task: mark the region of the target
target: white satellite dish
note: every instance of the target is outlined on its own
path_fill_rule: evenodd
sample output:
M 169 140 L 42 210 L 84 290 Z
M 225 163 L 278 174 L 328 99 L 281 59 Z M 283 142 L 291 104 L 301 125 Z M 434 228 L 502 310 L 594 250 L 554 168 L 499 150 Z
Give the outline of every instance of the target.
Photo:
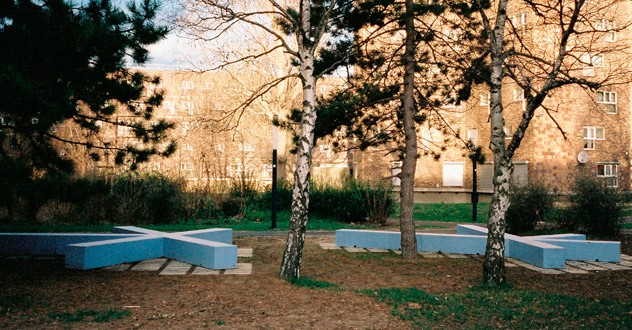
M 583 151 L 582 151 L 578 153 L 577 157 L 577 161 L 582 164 L 585 164 L 588 160 L 588 156 L 587 152 Z

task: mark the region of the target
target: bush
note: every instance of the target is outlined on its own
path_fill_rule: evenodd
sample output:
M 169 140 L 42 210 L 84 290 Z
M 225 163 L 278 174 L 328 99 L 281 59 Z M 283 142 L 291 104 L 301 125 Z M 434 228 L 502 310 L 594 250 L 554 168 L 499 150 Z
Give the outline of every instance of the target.
M 184 183 L 181 181 L 171 180 L 163 175 L 151 174 L 126 173 L 115 178 L 112 184 L 111 195 L 111 201 L 115 205 L 116 213 L 116 218 L 111 221 L 117 223 L 136 224 L 159 224 L 172 223 L 185 215 L 184 191 Z
M 360 199 L 364 202 L 364 206 L 367 212 L 367 218 L 368 222 L 379 225 L 384 225 L 388 219 L 395 211 L 396 203 L 392 195 L 392 186 L 380 182 L 374 186 L 358 183 L 356 186 L 356 190 L 360 195 Z
M 553 209 L 555 196 L 544 186 L 539 184 L 530 184 L 530 185 L 516 189 L 510 193 L 510 206 L 506 213 L 506 218 L 507 232 L 518 235 L 534 230 L 538 222 L 542 222 L 546 220 Z
M 606 187 L 604 183 L 594 178 L 586 177 L 580 177 L 575 181 L 572 192 L 570 196 L 570 205 L 560 220 L 560 225 L 566 229 L 603 237 L 615 237 L 620 234 L 620 221 L 622 216 L 623 206 L 621 195 L 616 189 Z
M 341 222 L 352 223 L 365 223 L 369 222 L 377 224 L 384 224 L 390 215 L 394 212 L 395 206 L 395 201 L 391 195 L 391 187 L 382 183 L 372 186 L 367 183 L 363 183 L 353 180 L 349 180 L 340 187 L 326 186 L 318 186 L 313 189 L 310 195 L 310 214 L 324 218 L 334 219 Z

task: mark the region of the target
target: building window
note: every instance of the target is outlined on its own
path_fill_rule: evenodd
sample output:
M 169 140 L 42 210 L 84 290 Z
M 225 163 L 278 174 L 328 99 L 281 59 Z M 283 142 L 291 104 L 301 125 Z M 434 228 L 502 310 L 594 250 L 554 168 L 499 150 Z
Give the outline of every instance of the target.
M 603 127 L 584 127 L 583 131 L 584 139 L 584 150 L 595 150 L 595 141 L 600 140 L 605 140 L 605 135 Z
M 273 166 L 272 164 L 263 164 L 262 167 L 262 179 L 265 180 L 272 180 L 272 176 Z
M 615 114 L 617 113 L 617 97 L 616 92 L 608 91 L 598 91 L 597 94 L 597 103 L 599 104 L 603 104 L 605 107 L 606 113 Z
M 595 67 L 604 67 L 604 54 L 598 54 L 594 55 L 589 53 L 584 53 L 581 58 L 581 62 L 583 66 L 582 73 L 585 76 L 595 76 Z
M 524 89 L 520 88 L 515 88 L 513 91 L 513 98 L 514 102 L 520 102 L 521 104 L 522 110 L 525 111 L 526 109 L 526 99 L 525 94 L 526 96 L 526 92 Z
M 597 177 L 604 178 L 607 187 L 618 187 L 618 173 L 619 173 L 618 169 L 619 165 L 615 163 L 616 164 L 608 163 L 598 163 L 596 169 Z
M 443 163 L 443 187 L 463 187 L 464 166 L 464 162 L 449 162 L 451 163 L 445 162 L 447 163 Z
M 524 33 L 526 31 L 527 23 L 527 15 L 526 11 L 512 17 L 512 23 L 514 28 L 516 32 L 520 33 Z
M 195 83 L 191 81 L 182 81 L 182 88 L 185 90 L 189 90 L 194 89 L 195 85 Z
M 402 167 L 403 163 L 402 161 L 393 161 L 391 164 L 391 168 L 392 182 L 393 186 L 401 186 L 401 180 L 399 176 L 401 172 Z
M 481 106 L 485 106 L 489 107 L 490 103 L 490 93 L 480 93 L 479 96 L 479 105 Z
M 605 32 L 604 40 L 607 42 L 615 42 L 616 40 L 616 36 L 615 23 L 612 21 L 604 18 L 597 22 L 595 28 L 596 26 L 596 30 L 600 31 Z
M 181 167 L 180 167 L 182 172 L 188 175 L 190 175 L 192 174 L 194 169 L 194 165 L 191 163 L 181 163 Z

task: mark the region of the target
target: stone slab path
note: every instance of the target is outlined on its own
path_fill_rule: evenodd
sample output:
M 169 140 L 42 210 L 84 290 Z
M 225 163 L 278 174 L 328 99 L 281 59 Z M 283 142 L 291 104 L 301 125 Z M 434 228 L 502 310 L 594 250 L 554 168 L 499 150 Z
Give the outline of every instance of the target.
M 112 271 L 143 271 L 158 272 L 159 275 L 167 276 L 182 275 L 252 275 L 252 264 L 243 259 L 250 259 L 253 255 L 253 249 L 249 248 L 238 248 L 237 252 L 238 258 L 237 267 L 233 269 L 219 270 L 208 269 L 203 267 L 197 266 L 171 259 L 163 258 L 152 259 L 134 263 L 128 263 L 103 268 Z
M 545 274 L 561 274 L 565 273 L 584 274 L 593 271 L 603 271 L 632 270 L 632 256 L 621 254 L 621 262 L 617 263 L 601 262 L 567 261 L 564 269 L 546 269 L 538 267 L 510 258 L 506 258 L 506 267 L 521 267 Z M 351 253 L 394 253 L 399 254 L 402 252 L 398 250 L 374 249 L 340 247 L 333 243 L 319 243 L 321 248 L 327 250 L 344 250 Z M 419 252 L 423 258 L 471 258 L 482 259 L 482 256 L 478 255 L 446 254 L 440 253 Z

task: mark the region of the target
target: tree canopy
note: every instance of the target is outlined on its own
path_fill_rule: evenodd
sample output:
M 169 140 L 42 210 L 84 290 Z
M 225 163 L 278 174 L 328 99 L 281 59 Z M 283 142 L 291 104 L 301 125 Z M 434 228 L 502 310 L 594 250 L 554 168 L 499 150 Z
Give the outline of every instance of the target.
M 0 0 L 0 76 L 0 88 L 4 96 L 0 99 L 0 164 L 19 164 L 34 171 L 72 173 L 74 163 L 63 149 L 71 145 L 84 146 L 92 159 L 98 160 L 106 153 L 112 153 L 117 164 L 125 163 L 134 168 L 138 162 L 146 161 L 150 155 L 170 155 L 175 149 L 175 143 L 165 143 L 167 131 L 174 125 L 163 121 L 152 121 L 153 110 L 162 103 L 163 96 L 160 88 L 148 94 L 145 87 L 150 84 L 159 84 L 159 79 L 127 68 L 127 61 L 142 65 L 149 58 L 146 46 L 161 40 L 168 32 L 168 28 L 154 23 L 159 4 L 152 0 L 133 1 L 125 8 L 118 8 L 108 0 L 95 0 L 74 2 L 62 0 Z M 132 142 L 121 144 L 113 140 L 116 134 L 104 134 L 115 130 L 121 126 L 125 127 Z M 79 134 L 64 134 L 65 130 L 58 129 L 61 125 L 74 127 Z M 126 115 L 126 121 L 119 120 L 118 115 Z

